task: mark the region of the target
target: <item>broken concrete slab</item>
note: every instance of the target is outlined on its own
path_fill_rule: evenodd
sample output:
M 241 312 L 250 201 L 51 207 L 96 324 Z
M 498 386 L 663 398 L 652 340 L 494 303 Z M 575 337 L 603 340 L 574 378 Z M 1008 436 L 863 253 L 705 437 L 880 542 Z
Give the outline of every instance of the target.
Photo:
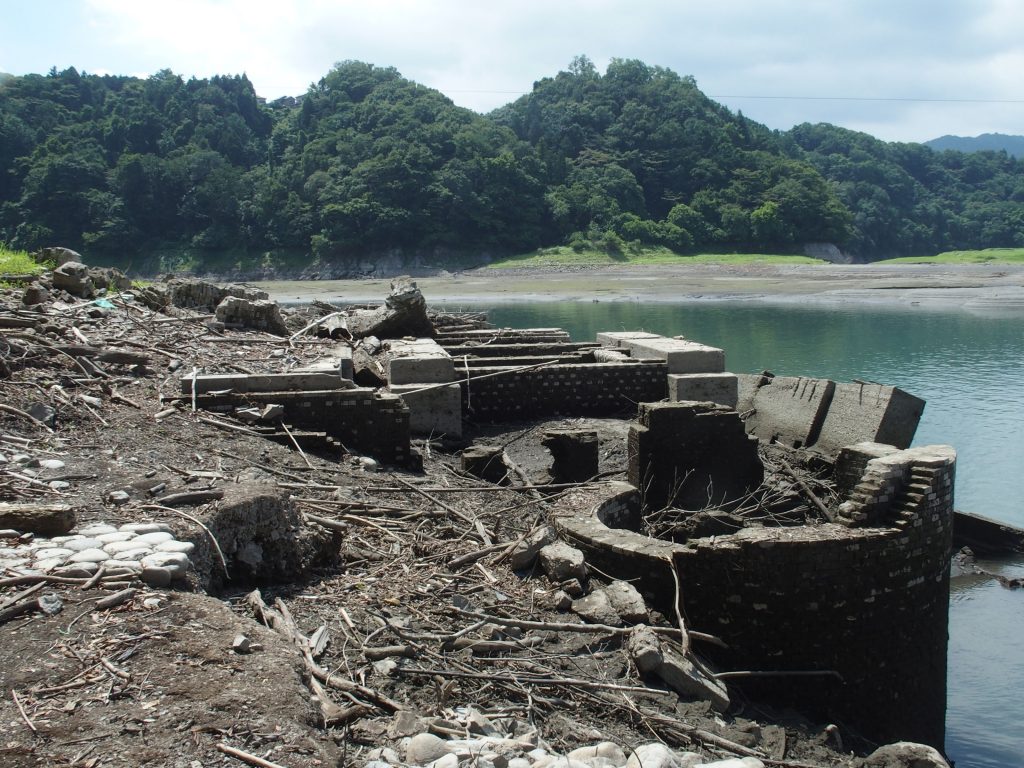
M 627 342 L 641 340 L 649 340 L 665 338 L 657 334 L 641 331 L 632 331 L 630 332 L 600 332 L 596 334 L 596 339 L 598 343 L 605 347 L 624 347 Z
M 805 447 L 814 443 L 818 438 L 834 395 L 835 383 L 826 379 L 776 376 L 755 391 L 752 406 L 754 411 L 746 421 L 748 432 L 767 442 L 777 442 L 792 448 Z
M 393 340 L 385 343 L 385 350 L 388 354 L 386 366 L 386 374 L 390 384 L 437 383 L 451 382 L 455 379 L 454 364 L 449 354 L 432 339 L 420 338 L 412 340 Z
M 724 372 L 718 373 L 668 374 L 669 401 L 674 402 L 687 401 L 710 402 L 736 409 L 738 400 L 738 383 L 736 374 Z
M 686 340 L 659 337 L 654 339 L 622 340 L 622 346 L 629 351 L 632 358 L 640 360 L 665 360 L 670 374 L 711 373 L 724 373 L 725 357 L 723 350 Z
M 864 382 L 835 384 L 834 392 L 814 447 L 818 450 L 831 454 L 838 452 L 843 446 L 864 441 L 870 441 L 892 445 L 900 449 L 910 447 L 925 406 L 925 401 L 896 387 Z
M 181 393 L 190 396 L 194 390 L 196 394 L 203 394 L 229 391 L 233 393 L 301 391 L 316 391 L 354 388 L 354 383 L 333 372 L 296 372 L 273 374 L 200 374 L 183 376 L 181 382 Z

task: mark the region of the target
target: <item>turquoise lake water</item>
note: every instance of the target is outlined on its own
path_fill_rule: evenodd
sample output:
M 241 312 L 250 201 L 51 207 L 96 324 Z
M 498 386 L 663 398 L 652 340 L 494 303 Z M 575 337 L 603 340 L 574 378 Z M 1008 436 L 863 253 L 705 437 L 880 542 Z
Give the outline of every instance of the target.
M 965 312 L 849 306 L 803 306 L 732 302 L 701 302 L 675 304 L 546 302 L 497 306 L 451 306 L 446 309 L 487 309 L 492 322 L 501 327 L 557 326 L 569 330 L 574 340 L 592 340 L 599 330 L 641 330 L 682 336 L 725 349 L 728 370 L 825 377 L 841 381 L 860 379 L 896 385 L 928 401 L 914 444 L 951 444 L 958 450 L 956 507 L 1024 527 L 1024 319 L 1023 315 L 985 316 Z M 947 752 L 959 768 L 1006 768 L 1024 765 L 1024 656 L 1019 649 L 1024 632 L 1024 590 L 1008 591 L 989 579 L 955 579 L 951 596 Z M 982 563 L 988 569 L 1016 576 L 1024 576 L 1024 558 Z

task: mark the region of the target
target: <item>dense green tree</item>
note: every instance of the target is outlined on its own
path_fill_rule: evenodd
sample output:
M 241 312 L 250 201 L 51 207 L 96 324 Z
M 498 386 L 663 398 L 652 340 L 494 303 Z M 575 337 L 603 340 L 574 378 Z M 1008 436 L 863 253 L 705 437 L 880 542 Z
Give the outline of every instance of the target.
M 58 243 L 84 249 L 92 256 L 142 256 L 154 249 L 191 251 L 195 258 L 231 251 L 263 261 L 263 253 L 356 262 L 384 253 L 480 256 L 560 243 L 621 253 L 637 244 L 663 245 L 682 253 L 703 249 L 798 250 L 810 242 L 831 242 L 866 258 L 933 252 L 951 248 L 1024 245 L 1024 162 L 1001 152 L 935 152 L 922 145 L 890 143 L 830 125 L 803 125 L 776 133 L 706 98 L 692 78 L 631 59 L 613 59 L 603 74 L 582 55 L 564 71 L 538 81 L 530 93 L 484 117 L 456 106 L 442 94 L 405 79 L 393 68 L 343 61 L 300 96 L 264 104 L 245 75 L 185 79 L 166 69 L 146 78 L 89 75 L 72 69 L 5 79 L 0 85 L 0 240 L 26 249 Z

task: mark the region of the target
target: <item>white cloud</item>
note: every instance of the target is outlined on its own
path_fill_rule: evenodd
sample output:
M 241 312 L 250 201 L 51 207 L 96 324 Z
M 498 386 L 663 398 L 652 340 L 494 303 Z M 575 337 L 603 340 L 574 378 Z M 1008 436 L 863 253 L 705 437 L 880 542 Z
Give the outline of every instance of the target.
M 35 71 L 72 65 L 88 71 L 153 72 L 166 66 L 185 76 L 247 73 L 260 94 L 269 98 L 301 93 L 340 60 L 355 59 L 398 68 L 406 77 L 447 92 L 456 103 L 484 112 L 511 100 L 541 78 L 565 68 L 576 54 L 586 54 L 602 69 L 611 57 L 636 58 L 694 76 L 704 92 L 721 96 L 799 96 L 1010 100 L 1024 97 L 1018 81 L 1024 58 L 1024 5 L 1017 0 L 836 0 L 812 3 L 789 0 L 577 0 L 474 3 L 451 0 L 151 0 L 63 0 L 74 14 L 52 9 L 42 25 L 49 3 L 7 17 L 8 38 L 25 46 L 10 56 L 36 61 L 40 51 L 59 50 L 74 61 L 41 63 Z M 781 130 L 800 122 L 828 121 L 890 139 L 923 140 L 944 133 L 1023 132 L 1024 105 L 826 100 L 726 99 L 726 104 Z

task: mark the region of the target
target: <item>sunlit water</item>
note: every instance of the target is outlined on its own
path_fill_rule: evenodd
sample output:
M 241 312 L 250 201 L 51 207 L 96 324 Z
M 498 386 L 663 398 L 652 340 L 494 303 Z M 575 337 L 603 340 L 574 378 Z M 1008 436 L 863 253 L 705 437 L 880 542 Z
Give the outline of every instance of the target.
M 493 323 L 507 327 L 556 326 L 566 328 L 575 340 L 592 340 L 599 330 L 642 330 L 686 337 L 726 349 L 727 368 L 734 372 L 772 371 L 777 374 L 819 376 L 845 381 L 857 378 L 896 385 L 928 401 L 914 444 L 951 443 L 958 451 L 956 507 L 1024 526 L 1024 316 L 982 317 L 959 311 L 747 304 L 739 302 L 671 304 L 547 302 L 486 307 Z M 1010 591 L 987 579 L 956 580 L 951 601 L 947 749 L 959 768 L 1005 768 L 1024 765 L 1024 655 L 1019 650 L 1024 631 L 1024 590 Z M 1024 559 L 985 564 L 1008 575 L 1024 575 Z

